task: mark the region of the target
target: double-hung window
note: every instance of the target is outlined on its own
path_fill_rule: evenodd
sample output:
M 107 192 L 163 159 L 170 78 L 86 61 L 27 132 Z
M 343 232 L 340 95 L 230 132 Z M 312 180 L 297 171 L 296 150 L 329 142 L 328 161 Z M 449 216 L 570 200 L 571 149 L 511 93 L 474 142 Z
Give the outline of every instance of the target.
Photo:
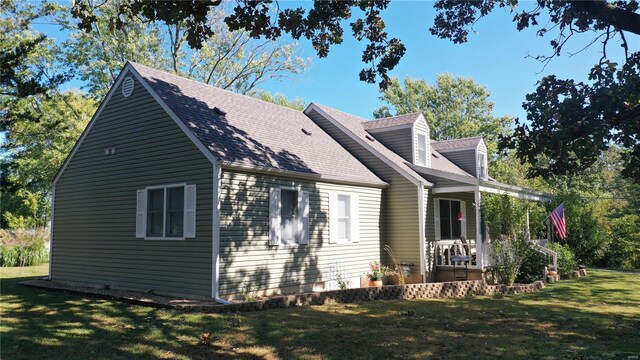
M 298 207 L 298 190 L 282 190 L 281 192 L 281 196 L 280 200 L 281 204 L 280 209 L 280 223 L 281 243 L 286 244 L 295 244 L 299 242 L 299 235 L 298 233 L 300 229 L 299 222 L 300 221 Z
M 352 193 L 331 192 L 329 195 L 329 229 L 330 243 L 355 243 L 360 241 L 359 229 L 360 225 L 359 216 L 359 199 L 358 194 Z
M 478 154 L 478 170 L 479 168 L 478 174 L 478 178 L 486 179 L 488 177 L 487 164 L 487 159 L 486 154 L 482 153 Z
M 421 133 L 417 134 L 418 142 L 418 155 L 417 164 L 419 165 L 426 166 L 427 164 L 427 136 L 424 134 L 419 134 Z
M 273 246 L 282 245 L 309 244 L 309 200 L 307 191 L 288 188 L 271 188 L 269 194 L 269 225 L 270 229 L 269 244 Z
M 337 240 L 341 242 L 351 242 L 352 239 L 351 234 L 351 196 L 344 194 L 337 194 L 337 215 L 338 231 Z
M 189 237 L 195 237 L 195 185 L 169 185 L 149 187 L 138 191 L 137 198 L 136 237 L 141 237 L 147 239 L 183 239 Z

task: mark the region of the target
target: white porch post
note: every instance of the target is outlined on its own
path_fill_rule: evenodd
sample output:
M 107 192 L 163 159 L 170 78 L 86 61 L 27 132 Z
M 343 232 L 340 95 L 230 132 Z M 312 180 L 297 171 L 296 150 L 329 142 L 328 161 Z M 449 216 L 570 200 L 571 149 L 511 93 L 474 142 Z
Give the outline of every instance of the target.
M 475 214 L 476 218 L 476 257 L 478 266 L 482 269 L 484 268 L 484 258 L 483 245 L 481 239 L 482 238 L 481 223 L 480 209 L 481 203 L 481 195 L 479 190 L 476 190 L 474 193 L 476 208 Z

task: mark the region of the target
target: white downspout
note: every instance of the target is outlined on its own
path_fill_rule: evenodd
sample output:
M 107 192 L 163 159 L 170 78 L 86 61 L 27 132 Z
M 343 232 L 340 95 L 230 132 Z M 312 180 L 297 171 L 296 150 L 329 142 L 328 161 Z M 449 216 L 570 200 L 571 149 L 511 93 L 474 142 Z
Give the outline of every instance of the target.
M 52 188 L 52 189 L 51 212 L 50 227 L 50 231 L 49 254 L 49 270 L 48 279 L 51 280 L 52 278 L 52 263 L 53 241 L 53 229 L 54 225 L 55 203 L 55 182 Z
M 221 171 L 220 167 L 217 161 L 213 163 L 213 202 L 212 241 L 212 297 L 218 302 L 224 305 L 231 304 L 229 301 L 219 298 L 219 265 L 220 261 L 219 257 L 220 249 L 220 193 Z

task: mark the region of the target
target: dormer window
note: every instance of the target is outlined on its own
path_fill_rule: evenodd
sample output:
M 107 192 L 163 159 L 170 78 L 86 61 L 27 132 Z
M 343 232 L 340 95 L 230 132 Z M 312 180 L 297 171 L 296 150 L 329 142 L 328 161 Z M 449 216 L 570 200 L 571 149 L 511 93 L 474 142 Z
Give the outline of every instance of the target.
M 478 177 L 482 179 L 484 179 L 488 178 L 487 163 L 487 159 L 486 154 L 482 153 L 478 153 Z
M 417 134 L 418 142 L 418 153 L 417 164 L 423 166 L 427 166 L 427 136 L 424 134 L 419 134 L 421 133 Z

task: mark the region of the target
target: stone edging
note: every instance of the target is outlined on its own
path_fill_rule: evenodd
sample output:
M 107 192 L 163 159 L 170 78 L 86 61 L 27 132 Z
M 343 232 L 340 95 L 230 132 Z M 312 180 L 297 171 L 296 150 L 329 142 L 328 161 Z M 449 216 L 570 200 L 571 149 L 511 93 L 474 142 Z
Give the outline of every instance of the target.
M 76 288 L 50 282 L 46 280 L 29 280 L 18 283 L 22 286 L 89 296 L 139 305 L 186 311 L 214 312 L 255 311 L 270 309 L 338 303 L 353 303 L 377 300 L 400 300 L 446 298 L 474 296 L 509 295 L 535 292 L 545 288 L 545 282 L 541 280 L 530 284 L 517 284 L 512 286 L 502 285 L 490 285 L 481 280 L 433 283 L 425 283 L 349 289 L 275 296 L 265 299 L 249 302 L 236 302 L 229 304 L 218 304 L 210 301 L 166 300 L 172 298 L 162 297 L 162 301 L 149 300 L 148 295 L 139 292 L 137 297 L 134 292 L 126 292 L 127 295 L 115 295 L 106 290 L 87 288 Z M 571 274 L 550 276 L 546 279 L 549 283 L 588 275 L 586 269 L 582 269 Z

